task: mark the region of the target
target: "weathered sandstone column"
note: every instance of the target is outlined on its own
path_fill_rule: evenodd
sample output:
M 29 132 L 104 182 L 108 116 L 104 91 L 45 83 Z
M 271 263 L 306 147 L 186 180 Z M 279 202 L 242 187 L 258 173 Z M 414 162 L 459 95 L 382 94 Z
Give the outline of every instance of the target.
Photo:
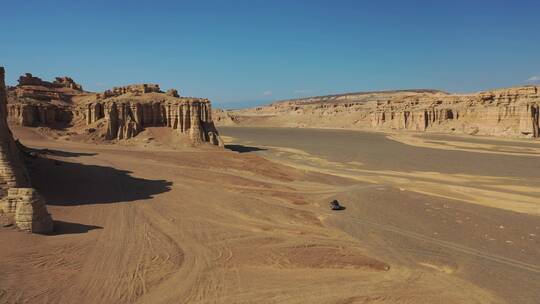
M 16 202 L 16 207 L 15 220 L 17 227 L 21 230 L 34 233 L 45 233 L 53 231 L 53 222 L 51 217 L 47 211 L 43 198 L 39 195 L 35 189 L 31 188 L 13 188 L 11 192 L 10 191 L 11 196 L 9 199 Z M 15 190 L 17 190 L 17 196 L 14 197 Z
M 30 180 L 23 161 L 20 154 L 19 148 L 14 139 L 7 123 L 7 107 L 6 92 L 4 78 L 4 69 L 0 66 L 0 213 L 15 219 L 16 224 L 21 230 L 39 233 L 51 232 L 53 228 L 53 223 L 51 218 L 47 211 L 43 198 L 39 195 L 35 189 L 30 188 Z

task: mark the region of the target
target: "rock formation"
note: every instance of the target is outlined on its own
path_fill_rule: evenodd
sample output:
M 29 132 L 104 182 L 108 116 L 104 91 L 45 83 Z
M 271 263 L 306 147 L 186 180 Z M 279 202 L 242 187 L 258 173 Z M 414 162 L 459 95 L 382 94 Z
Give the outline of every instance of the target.
M 53 82 L 44 81 L 38 77 L 34 77 L 31 73 L 27 73 L 18 79 L 18 86 L 15 87 L 15 93 L 18 98 L 28 98 L 45 101 L 62 100 L 67 100 L 72 96 L 78 94 L 79 92 L 83 92 L 82 85 L 75 83 L 73 79 L 69 77 L 56 77 Z
M 359 129 L 429 131 L 515 137 L 523 137 L 536 138 L 540 136 L 539 125 L 540 86 L 524 86 L 465 95 L 449 94 L 439 91 L 422 90 L 355 93 L 338 95 L 315 97 L 277 102 L 267 106 L 241 110 L 229 111 L 217 110 L 214 116 L 217 125 L 273 126 L 308 127 L 353 128 Z
M 176 97 L 180 97 L 178 91 L 175 89 L 171 89 L 167 90 L 166 94 L 169 96 Z
M 47 126 L 54 127 L 68 124 L 72 118 L 72 114 L 69 109 L 69 105 L 75 96 L 80 96 L 85 94 L 81 85 L 75 83 L 73 79 L 69 77 L 58 77 L 52 82 L 44 81 L 40 78 L 28 73 L 19 78 L 17 87 L 8 88 L 8 120 L 13 123 L 25 126 Z
M 110 90 L 106 90 L 105 92 L 97 94 L 97 99 L 102 99 L 107 98 L 114 97 L 130 93 L 136 94 L 136 95 L 148 93 L 161 93 L 159 85 L 155 84 L 137 84 L 135 85 L 130 85 L 126 86 L 116 87 Z
M 29 232 L 42 233 L 53 231 L 53 223 L 52 219 L 48 213 L 46 207 L 44 200 L 37 192 L 34 188 L 11 188 L 8 192 L 8 200 L 16 205 L 15 216 L 15 220 L 17 227 L 21 230 Z
M 211 117 L 211 108 L 210 101 L 206 99 L 175 97 L 174 95 L 158 93 L 152 90 L 148 93 L 132 92 L 128 90 L 127 93 L 111 98 L 98 97 L 95 101 L 84 104 L 85 120 L 89 126 L 101 120 L 106 122 L 107 129 L 106 138 L 110 140 L 115 139 L 128 139 L 135 136 L 147 127 L 168 127 L 174 129 L 180 134 L 188 135 L 193 144 L 208 142 L 214 145 L 223 145 Z
M 195 145 L 206 142 L 219 146 L 223 145 L 211 117 L 211 105 L 208 99 L 181 97 L 176 89 L 171 89 L 164 93 L 157 84 L 139 84 L 117 87 L 97 94 L 82 91 L 82 87 L 68 77 L 57 77 L 54 82 L 48 82 L 29 74 L 20 77 L 18 86 L 11 88 L 8 93 L 8 117 L 10 122 L 24 126 L 42 126 L 61 129 L 78 129 L 82 128 L 100 135 L 99 128 L 105 128 L 102 133 L 103 139 L 112 140 L 120 140 L 129 139 L 137 135 L 147 127 L 168 127 L 174 129 L 181 136 L 185 136 Z
M 22 230 L 39 233 L 44 233 L 52 231 L 52 220 L 47 211 L 45 203 L 40 195 L 36 191 L 30 187 L 30 180 L 18 147 L 9 128 L 7 121 L 7 103 L 6 90 L 4 80 L 4 69 L 0 66 L 0 214 L 13 219 L 18 227 Z
M 79 84 L 75 83 L 73 79 L 69 77 L 56 77 L 54 81 L 52 82 L 43 81 L 40 77 L 34 77 L 31 73 L 27 73 L 19 78 L 18 81 L 20 87 L 29 86 L 40 86 L 50 88 L 68 88 L 79 91 L 83 91 L 82 86 Z
M 22 126 L 48 126 L 53 127 L 58 124 L 66 124 L 70 122 L 72 118 L 72 114 L 67 107 L 51 104 L 35 102 L 37 103 L 20 102 L 22 103 L 14 103 L 8 104 L 8 117 L 9 121 Z

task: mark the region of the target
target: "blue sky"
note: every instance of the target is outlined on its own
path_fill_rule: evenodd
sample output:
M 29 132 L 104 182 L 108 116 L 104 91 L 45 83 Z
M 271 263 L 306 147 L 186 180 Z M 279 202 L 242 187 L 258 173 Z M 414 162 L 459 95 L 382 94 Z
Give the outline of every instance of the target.
M 88 90 L 101 91 L 116 85 L 148 82 L 161 84 L 163 89 L 176 88 L 184 95 L 210 98 L 217 106 L 230 108 L 258 104 L 278 99 L 356 91 L 413 88 L 433 88 L 456 92 L 464 92 L 540 82 L 540 1 L 459 0 L 449 1 L 374 1 L 293 1 L 236 1 L 232 0 L 214 1 L 13 1 L 3 0 L 0 15 L 0 64 L 6 67 L 8 84 L 14 84 L 19 74 L 29 72 L 46 79 L 63 75 L 71 76 Z

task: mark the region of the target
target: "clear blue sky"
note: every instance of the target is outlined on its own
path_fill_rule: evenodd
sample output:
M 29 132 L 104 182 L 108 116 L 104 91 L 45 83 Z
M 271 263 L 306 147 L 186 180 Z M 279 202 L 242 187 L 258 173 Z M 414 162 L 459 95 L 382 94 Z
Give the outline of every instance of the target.
M 6 66 L 8 83 L 13 85 L 20 74 L 29 72 L 46 79 L 62 75 L 70 75 L 88 90 L 101 91 L 116 85 L 149 82 L 161 84 L 163 89 L 178 88 L 183 95 L 207 97 L 220 107 L 236 107 L 286 98 L 354 91 L 411 88 L 434 88 L 457 92 L 472 91 L 531 83 L 540 81 L 540 0 L 534 0 L 374 1 L 293 1 L 236 1 L 232 0 L 214 1 L 17 1 L 2 0 L 0 15 L 0 65 Z

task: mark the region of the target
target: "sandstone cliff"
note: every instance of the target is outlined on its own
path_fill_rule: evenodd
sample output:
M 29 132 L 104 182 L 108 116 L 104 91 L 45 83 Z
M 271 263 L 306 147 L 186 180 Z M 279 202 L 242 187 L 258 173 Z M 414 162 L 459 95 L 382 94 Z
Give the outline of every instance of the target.
M 535 138 L 539 137 L 539 122 L 540 86 L 526 86 L 460 95 L 428 90 L 373 92 L 346 94 L 281 101 L 266 106 L 249 109 L 228 111 L 216 110 L 214 116 L 217 125 L 273 126 L 278 127 L 350 128 L 369 130 L 395 130 L 428 131 L 514 137 L 524 137 Z
M 41 126 L 58 129 L 69 130 L 70 134 L 83 130 L 83 133 L 92 133 L 99 138 L 107 140 L 123 140 L 132 138 L 141 132 L 147 127 L 167 127 L 175 130 L 178 135 L 187 137 L 193 145 L 197 145 L 206 142 L 214 145 L 223 146 L 222 142 L 212 120 L 210 100 L 197 98 L 180 97 L 177 90 L 171 89 L 164 93 L 157 84 L 141 84 L 118 87 L 99 93 L 83 92 L 81 86 L 77 84 L 69 77 L 56 78 L 55 82 L 47 82 L 29 74 L 19 78 L 19 84 L 15 87 L 9 89 L 8 95 L 9 102 L 7 111 L 10 122 L 24 126 Z
M 74 97 L 87 94 L 82 90 L 82 86 L 69 77 L 58 77 L 52 82 L 44 81 L 40 78 L 28 73 L 18 78 L 18 85 L 8 89 L 8 119 L 10 122 L 25 126 L 37 126 L 41 125 L 58 127 L 59 126 L 64 126 L 70 123 L 72 119 L 72 114 L 69 108 Z
M 4 69 L 0 66 L 0 215 L 10 218 L 13 220 L 19 229 L 31 232 L 43 233 L 52 231 L 53 225 L 51 217 L 48 213 L 43 199 L 34 189 L 30 188 L 30 180 L 18 147 L 15 142 L 7 122 L 7 103 L 6 90 L 4 80 Z
M 162 94 L 157 86 L 157 92 L 153 90 L 146 92 L 127 87 L 119 91 L 126 92 L 109 98 L 103 98 L 107 95 L 98 95 L 96 100 L 82 104 L 79 113 L 84 113 L 86 124 L 91 125 L 102 120 L 107 123 L 106 139 L 128 139 L 135 136 L 147 127 L 167 127 L 177 131 L 181 135 L 187 135 L 195 145 L 204 142 L 208 142 L 214 145 L 223 145 L 211 117 L 211 106 L 210 101 L 206 99 L 177 97 L 172 93 Z

